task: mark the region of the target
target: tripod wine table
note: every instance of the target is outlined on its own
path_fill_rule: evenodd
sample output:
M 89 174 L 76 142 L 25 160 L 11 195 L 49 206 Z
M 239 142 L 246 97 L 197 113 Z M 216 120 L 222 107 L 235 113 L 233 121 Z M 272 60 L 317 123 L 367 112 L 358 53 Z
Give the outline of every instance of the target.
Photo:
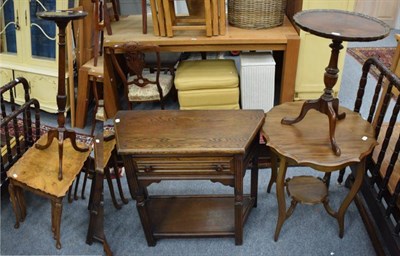
M 325 87 L 324 92 L 318 100 L 306 100 L 297 118 L 292 118 L 286 117 L 281 120 L 281 124 L 294 124 L 301 121 L 310 109 L 314 109 L 327 115 L 329 120 L 329 134 L 332 149 L 337 156 L 341 156 L 341 151 L 335 140 L 336 119 L 340 120 L 345 118 L 345 113 L 339 113 L 339 100 L 333 96 L 332 90 L 337 81 L 339 69 L 337 67 L 339 52 L 343 47 L 342 44 L 343 41 L 373 41 L 381 39 L 387 36 L 390 31 L 390 27 L 383 22 L 375 18 L 358 13 L 339 10 L 330 10 L 316 9 L 303 11 L 298 13 L 293 17 L 295 22 L 302 30 L 321 37 L 332 39 L 332 43 L 329 45 L 332 50 L 328 67 L 325 69 L 324 80 Z
M 57 120 L 58 124 L 58 129 L 51 129 L 48 133 L 48 139 L 45 145 L 35 144 L 36 148 L 41 149 L 45 149 L 50 146 L 54 138 L 58 138 L 59 166 L 58 180 L 62 180 L 63 144 L 65 139 L 69 138 L 74 149 L 80 152 L 85 152 L 89 150 L 87 147 L 81 149 L 76 143 L 76 135 L 75 131 L 66 129 L 65 126 L 65 116 L 66 98 L 67 100 L 65 89 L 65 30 L 67 25 L 70 21 L 84 18 L 87 14 L 86 12 L 78 11 L 48 11 L 46 12 L 37 13 L 38 17 L 46 20 L 50 20 L 54 21 L 59 29 L 59 43 L 58 80 L 57 104 L 58 108 L 58 116 Z

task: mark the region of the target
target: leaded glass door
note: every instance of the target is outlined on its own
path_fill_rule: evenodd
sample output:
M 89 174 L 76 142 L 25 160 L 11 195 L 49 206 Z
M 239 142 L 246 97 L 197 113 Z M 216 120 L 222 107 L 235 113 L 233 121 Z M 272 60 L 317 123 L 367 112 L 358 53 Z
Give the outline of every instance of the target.
M 15 7 L 14 0 L 0 0 L 0 53 L 5 54 L 16 55 L 18 50 L 17 41 L 17 31 L 20 30 L 19 21 L 19 14 Z

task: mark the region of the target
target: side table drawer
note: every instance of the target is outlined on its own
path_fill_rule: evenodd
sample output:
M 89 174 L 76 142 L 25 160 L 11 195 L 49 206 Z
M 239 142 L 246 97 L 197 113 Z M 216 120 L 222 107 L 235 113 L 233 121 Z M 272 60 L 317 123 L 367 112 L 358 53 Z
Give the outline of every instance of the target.
M 134 158 L 137 164 L 138 168 L 138 175 L 142 175 L 154 173 L 154 174 L 159 173 L 177 173 L 181 174 L 194 173 L 213 173 L 234 174 L 231 170 L 232 163 L 233 157 L 186 157 L 184 158 L 174 157 L 171 158 Z

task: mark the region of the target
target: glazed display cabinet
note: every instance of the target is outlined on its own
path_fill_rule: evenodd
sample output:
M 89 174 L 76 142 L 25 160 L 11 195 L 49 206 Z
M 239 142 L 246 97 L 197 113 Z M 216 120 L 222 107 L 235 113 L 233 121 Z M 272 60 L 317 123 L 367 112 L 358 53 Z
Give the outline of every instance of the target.
M 23 76 L 29 81 L 31 97 L 39 100 L 42 110 L 52 113 L 57 113 L 56 95 L 57 93 L 57 75 L 58 51 L 56 46 L 57 42 L 57 29 L 54 22 L 43 20 L 36 16 L 36 12 L 41 12 L 49 10 L 58 10 L 71 8 L 77 5 L 78 0 L 32 0 L 28 1 L 12 0 L 0 0 L 0 84 L 3 85 L 17 77 Z M 17 103 L 23 103 L 23 92 L 17 90 L 15 93 Z

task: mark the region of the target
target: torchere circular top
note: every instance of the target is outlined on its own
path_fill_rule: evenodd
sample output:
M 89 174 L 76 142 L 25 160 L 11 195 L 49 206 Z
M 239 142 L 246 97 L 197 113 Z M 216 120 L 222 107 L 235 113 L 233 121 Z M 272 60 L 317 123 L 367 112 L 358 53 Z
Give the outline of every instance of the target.
M 306 10 L 295 14 L 293 18 L 296 24 L 303 30 L 312 34 L 326 38 L 342 41 L 375 41 L 386 37 L 390 31 L 390 27 L 382 21 L 373 17 L 363 14 L 354 12 L 330 9 L 314 9 L 310 10 Z
M 57 11 L 52 11 L 38 12 L 37 15 L 39 17 L 46 20 L 52 20 L 56 22 L 56 23 L 60 21 L 60 22 L 80 19 L 85 17 L 88 13 L 83 11 L 63 10 L 55 10 Z

